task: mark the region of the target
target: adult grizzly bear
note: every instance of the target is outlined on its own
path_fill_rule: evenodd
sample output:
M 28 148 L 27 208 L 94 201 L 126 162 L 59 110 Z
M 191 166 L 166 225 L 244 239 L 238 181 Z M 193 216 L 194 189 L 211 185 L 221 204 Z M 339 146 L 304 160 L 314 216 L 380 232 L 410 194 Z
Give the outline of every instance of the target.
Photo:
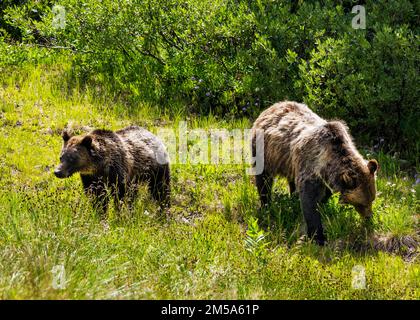
M 285 101 L 275 104 L 262 112 L 253 125 L 252 134 L 252 152 L 256 157 L 257 147 L 257 132 L 262 134 L 264 141 L 264 170 L 256 176 L 256 184 L 262 205 L 267 205 L 270 201 L 273 179 L 276 175 L 280 175 L 288 179 L 290 192 L 298 192 L 304 217 L 306 221 L 308 236 L 315 239 L 318 244 L 323 245 L 325 241 L 318 204 L 327 201 L 333 192 L 341 192 L 340 198 L 341 202 L 351 204 L 365 218 L 372 216 L 372 203 L 376 196 L 375 175 L 378 165 L 376 160 L 365 161 L 357 150 L 345 124 L 340 121 L 327 121 L 321 118 L 309 109 L 306 105 L 294 102 Z
M 85 193 L 93 198 L 95 208 L 101 213 L 106 213 L 109 200 L 109 194 L 113 196 L 116 204 L 128 196 L 132 201 L 137 189 L 137 184 L 141 182 L 147 182 L 152 195 L 162 208 L 170 205 L 170 180 L 169 157 L 162 142 L 150 132 L 137 126 L 131 126 L 115 132 L 108 130 L 95 130 L 85 135 L 79 136 L 70 136 L 67 131 L 63 131 L 62 136 L 64 142 L 60 157 L 60 163 L 53 173 L 59 178 L 66 178 L 77 172 L 80 173 Z

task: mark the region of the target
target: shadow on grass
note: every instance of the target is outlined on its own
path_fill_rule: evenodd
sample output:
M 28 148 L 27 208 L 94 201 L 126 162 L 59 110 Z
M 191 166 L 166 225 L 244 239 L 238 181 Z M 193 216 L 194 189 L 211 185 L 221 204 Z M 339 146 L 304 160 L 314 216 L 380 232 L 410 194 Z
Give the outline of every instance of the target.
M 418 260 L 420 253 L 419 246 L 420 242 L 420 233 L 409 235 L 382 235 L 376 231 L 377 227 L 376 222 L 363 220 L 350 206 L 338 205 L 338 199 L 333 197 L 324 205 L 320 207 L 324 231 L 328 241 L 324 247 L 320 247 L 306 238 L 306 225 L 301 212 L 299 199 L 297 195 L 291 195 L 284 193 L 275 193 L 271 205 L 266 208 L 258 209 L 257 216 L 261 226 L 265 229 L 272 244 L 279 245 L 285 244 L 292 250 L 297 249 L 306 254 L 318 259 L 323 262 L 327 262 L 342 254 L 350 254 L 356 256 L 376 255 L 380 252 L 400 256 L 407 262 Z
M 260 222 L 260 225 L 269 232 L 270 241 L 276 243 L 282 243 L 286 242 L 290 246 L 299 239 L 303 231 L 304 223 L 300 208 L 299 199 L 297 196 L 283 193 L 273 193 L 271 204 L 267 207 L 258 209 L 257 217 Z

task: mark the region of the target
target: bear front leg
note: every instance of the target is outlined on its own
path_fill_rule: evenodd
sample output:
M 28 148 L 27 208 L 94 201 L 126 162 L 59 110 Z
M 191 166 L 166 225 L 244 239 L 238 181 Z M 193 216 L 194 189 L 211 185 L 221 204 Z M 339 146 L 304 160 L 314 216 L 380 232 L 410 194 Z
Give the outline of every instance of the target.
M 105 190 L 102 191 L 93 193 L 93 195 L 91 192 L 92 203 L 95 210 L 100 217 L 101 219 L 106 218 L 106 213 L 108 208 L 108 204 L 109 200 L 106 194 Z
M 331 190 L 327 187 L 323 188 L 325 189 L 324 195 L 321 201 L 322 205 L 323 204 L 327 203 L 330 198 L 332 195 L 332 194 Z
M 119 210 L 122 202 L 124 202 L 124 201 L 126 197 L 128 187 L 127 186 L 125 183 L 116 183 L 112 185 L 112 193 L 114 200 L 114 204 L 117 210 Z
M 318 205 L 322 200 L 324 196 L 325 192 L 325 188 L 321 182 L 316 180 L 306 180 L 301 183 L 299 195 L 300 197 L 301 207 L 307 226 L 307 233 L 310 238 L 314 238 L 318 245 L 324 245 L 325 238 L 321 221 L 321 217 L 320 213 L 318 209 Z
M 85 194 L 91 199 L 92 203 L 94 209 L 101 218 L 104 218 L 107 211 L 109 201 L 106 188 L 104 182 L 93 177 L 83 175 L 81 176 Z
M 289 190 L 291 197 L 296 191 L 296 186 L 294 181 L 289 180 L 288 182 L 289 186 Z
M 268 206 L 271 200 L 271 194 L 273 182 L 273 178 L 268 174 L 265 171 L 259 175 L 256 175 L 256 184 L 258 191 L 261 203 L 261 207 Z

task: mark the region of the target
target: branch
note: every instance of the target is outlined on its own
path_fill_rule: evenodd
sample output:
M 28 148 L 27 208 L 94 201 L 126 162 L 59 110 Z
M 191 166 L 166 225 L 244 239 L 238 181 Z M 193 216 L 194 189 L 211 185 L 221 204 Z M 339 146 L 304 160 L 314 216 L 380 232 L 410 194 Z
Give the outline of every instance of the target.
M 78 50 L 77 48 L 73 47 L 57 46 L 51 45 L 35 44 L 36 46 L 51 49 L 69 50 L 71 50 L 73 52 L 78 52 L 86 54 L 87 53 L 93 53 L 93 51 L 89 50 L 88 51 L 84 50 Z
M 138 52 L 143 55 L 146 56 L 150 57 L 154 59 L 160 63 L 160 64 L 165 65 L 166 65 L 166 62 L 164 61 L 160 58 L 149 51 L 144 51 L 137 47 L 134 48 L 138 51 L 136 52 Z

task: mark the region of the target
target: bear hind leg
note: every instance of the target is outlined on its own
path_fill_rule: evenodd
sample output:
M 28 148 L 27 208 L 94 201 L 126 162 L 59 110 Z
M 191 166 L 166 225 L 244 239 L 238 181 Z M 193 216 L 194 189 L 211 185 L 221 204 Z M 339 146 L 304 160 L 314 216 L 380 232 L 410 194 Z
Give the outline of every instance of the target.
M 169 165 L 165 165 L 160 167 L 150 180 L 149 184 L 149 188 L 151 192 L 153 198 L 158 202 L 161 209 L 170 207 L 170 172 Z

